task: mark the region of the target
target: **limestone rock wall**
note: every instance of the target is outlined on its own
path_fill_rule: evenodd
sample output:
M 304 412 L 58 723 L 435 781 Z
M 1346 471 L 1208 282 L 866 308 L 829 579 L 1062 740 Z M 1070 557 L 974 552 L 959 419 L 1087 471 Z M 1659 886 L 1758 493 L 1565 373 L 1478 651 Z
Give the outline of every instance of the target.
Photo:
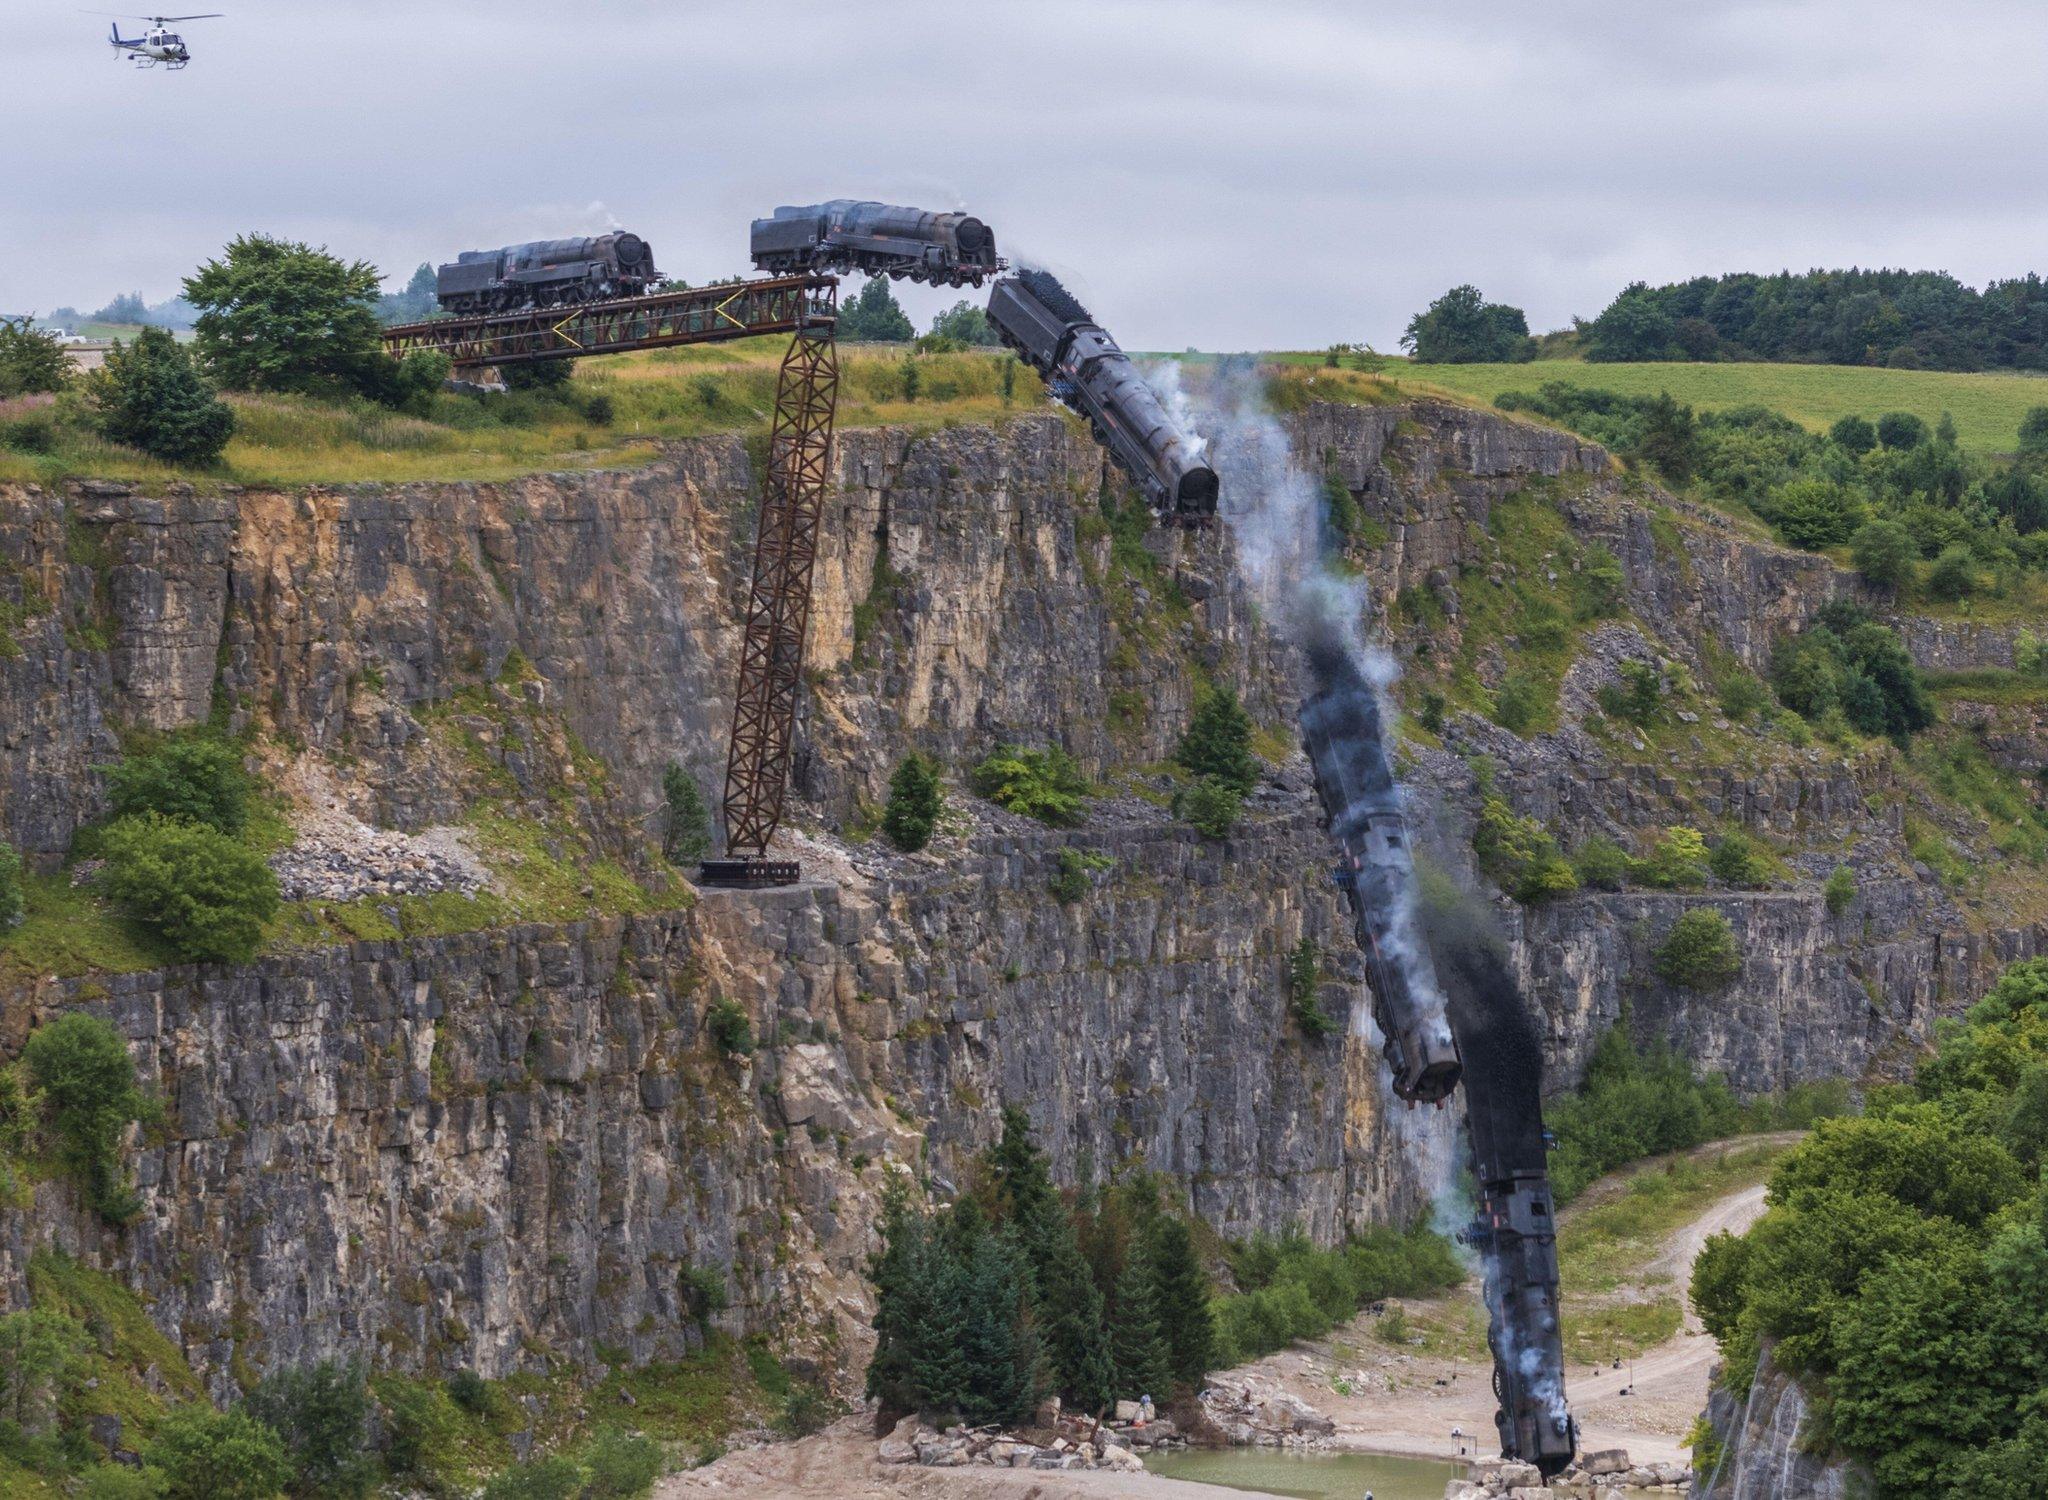
M 29 1211 L 0 1215 L 0 1288 L 18 1298 L 28 1255 L 52 1242 L 118 1274 L 224 1392 L 232 1371 L 365 1351 L 400 1368 L 504 1374 L 549 1360 L 673 1357 L 697 1337 L 683 1277 L 692 1266 L 716 1269 L 732 1296 L 719 1322 L 736 1330 L 837 1328 L 816 1354 L 856 1366 L 867 1295 L 861 1279 L 882 1184 L 917 1170 L 957 1184 L 969 1157 L 992 1140 L 999 1104 L 1024 1105 L 1063 1173 L 1140 1162 L 1186 1184 L 1194 1208 L 1228 1235 L 1302 1224 L 1320 1237 L 1418 1210 L 1418 1190 L 1391 1144 L 1363 1039 L 1304 1042 L 1285 1017 L 1284 953 L 1303 932 L 1334 946 L 1344 930 L 1332 893 L 1298 881 L 1322 834 L 1313 820 L 1288 809 L 1219 847 L 1158 821 L 1125 823 L 1100 841 L 1115 859 L 1091 894 L 1068 906 L 1043 897 L 1060 841 L 1044 833 L 987 831 L 938 860 L 770 893 L 706 892 L 692 909 L 639 918 L 337 948 L 229 969 L 189 968 L 47 984 L 15 1008 L 19 1026 L 78 1005 L 110 1018 L 128 1038 L 166 1117 L 134 1152 L 144 1215 L 120 1232 L 103 1227 L 60 1180 L 41 1183 Z M 720 995 L 744 1005 L 759 1043 L 751 1058 L 728 1058 L 706 1037 L 705 1010 Z
M 1026 824 L 956 793 L 965 823 L 919 857 L 834 840 L 865 817 L 906 749 L 934 753 L 957 778 L 997 741 L 1062 742 L 1097 774 L 1165 759 L 1203 680 L 1230 682 L 1284 744 L 1296 693 L 1286 654 L 1257 623 L 1222 529 L 1119 536 L 1104 511 L 1101 454 L 1065 420 L 1033 414 L 993 428 L 845 433 L 823 531 L 793 806 L 822 879 L 782 894 L 712 893 L 671 913 L 277 956 L 248 966 L 21 982 L 0 997 L 0 1037 L 74 1003 L 112 1017 L 167 1103 L 166 1121 L 136 1145 L 144 1217 L 120 1235 L 82 1215 L 58 1181 L 0 1220 L 0 1291 L 17 1298 L 26 1255 L 52 1241 L 121 1272 L 217 1383 L 235 1367 L 354 1350 L 411 1369 L 671 1353 L 695 1337 L 679 1279 L 693 1265 L 727 1277 L 733 1329 L 857 1329 L 879 1185 L 914 1169 L 954 1182 L 1010 1102 L 1027 1108 L 1061 1175 L 1154 1167 L 1228 1235 L 1302 1225 L 1322 1239 L 1412 1210 L 1419 1190 L 1383 1116 L 1379 1063 L 1362 1037 L 1307 1045 L 1285 1015 L 1284 954 L 1305 933 L 1324 951 L 1326 1006 L 1358 1007 L 1360 971 L 1302 759 L 1277 767 L 1232 840 L 1206 844 L 1152 803 L 1116 797 L 1074 835 Z M 150 496 L 109 484 L 0 491 L 0 834 L 50 865 L 102 805 L 101 772 L 126 732 L 220 720 L 249 728 L 275 763 L 318 763 L 351 811 L 405 828 L 462 818 L 476 793 L 428 732 L 435 706 L 509 677 L 612 782 L 576 810 L 617 846 L 633 838 L 672 759 L 718 789 L 753 521 L 754 470 L 742 441 L 702 439 L 644 469 L 462 484 Z M 1330 460 L 1389 538 L 1364 560 L 1385 638 L 1415 648 L 1386 602 L 1477 568 L 1490 508 L 1534 483 L 1625 564 L 1633 625 L 1604 627 L 1566 683 L 1567 724 L 1526 741 L 1468 714 L 1409 757 L 1417 826 L 1445 870 L 1467 872 L 1479 758 L 1515 805 L 1561 829 L 1642 838 L 1679 817 L 1735 822 L 1801 847 L 1798 888 L 1746 896 L 1585 895 L 1529 912 L 1495 902 L 1547 1031 L 1550 1089 L 1568 1088 L 1598 1032 L 1622 1013 L 1750 1090 L 1886 1069 L 2002 961 L 2040 946 L 2035 919 L 1947 894 L 1903 849 L 1904 793 L 1883 757 L 1627 759 L 1577 727 L 1613 662 L 1648 650 L 1702 668 L 1713 650 L 1760 667 L 1772 641 L 1846 586 L 1829 566 L 1645 490 L 1590 443 L 1513 420 L 1426 402 L 1378 409 L 1315 408 L 1292 420 L 1303 453 Z M 1737 983 L 1703 996 L 1644 977 L 1664 927 L 1696 899 L 1725 910 L 1750 955 Z M 746 1062 L 721 1057 L 702 1032 L 714 996 L 743 1003 L 763 1044 Z M 1057 903 L 1046 888 L 1070 840 L 1111 860 L 1081 901 Z M 1837 858 L 1856 868 L 1856 903 L 1836 917 L 1815 892 Z M 524 793 L 544 793 L 518 741 L 494 747 Z M 857 1358 L 818 1336 L 821 1361 Z

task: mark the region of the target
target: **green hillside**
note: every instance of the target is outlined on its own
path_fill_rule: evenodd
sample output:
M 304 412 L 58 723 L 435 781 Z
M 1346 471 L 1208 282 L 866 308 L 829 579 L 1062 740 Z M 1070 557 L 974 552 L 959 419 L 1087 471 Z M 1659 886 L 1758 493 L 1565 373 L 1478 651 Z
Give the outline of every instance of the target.
M 2048 378 L 2010 373 L 1951 373 L 1860 367 L 1766 363 L 1591 363 L 1567 360 L 1544 360 L 1523 364 L 1420 365 L 1394 360 L 1383 374 L 1404 393 L 1434 389 L 1487 403 L 1504 390 L 1533 390 L 1547 380 L 1635 395 L 1669 394 L 1700 409 L 1720 409 L 1754 403 L 1768 406 L 1819 432 L 1843 415 L 1874 417 L 1892 409 L 1913 412 L 1932 425 L 1944 410 L 1953 415 L 1963 447 L 1985 453 L 2012 452 L 2019 420 L 2030 407 L 2048 404 Z M 1299 358 L 1321 362 L 1320 354 Z

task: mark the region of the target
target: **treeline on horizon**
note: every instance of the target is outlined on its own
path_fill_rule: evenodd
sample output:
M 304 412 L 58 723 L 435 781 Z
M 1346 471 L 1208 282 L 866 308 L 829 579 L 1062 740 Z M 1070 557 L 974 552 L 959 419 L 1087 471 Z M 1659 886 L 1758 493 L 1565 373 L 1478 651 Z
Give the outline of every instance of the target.
M 2048 283 L 2035 273 L 1990 283 L 1980 292 L 1946 272 L 1851 268 L 1703 276 L 1659 286 L 1632 282 L 1593 320 L 1574 319 L 1571 331 L 1532 339 L 1522 310 L 1485 300 L 1474 287 L 1455 287 L 1412 320 L 1401 342 L 1424 363 L 1510 362 L 1569 352 L 1594 362 L 1737 361 L 1838 364 L 1949 371 L 2048 370 Z

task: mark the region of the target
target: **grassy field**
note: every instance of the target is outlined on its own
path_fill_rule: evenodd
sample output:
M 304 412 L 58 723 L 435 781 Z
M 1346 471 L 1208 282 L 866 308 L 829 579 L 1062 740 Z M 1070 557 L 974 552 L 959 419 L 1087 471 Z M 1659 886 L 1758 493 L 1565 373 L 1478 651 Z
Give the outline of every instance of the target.
M 0 446 L 0 480 L 49 482 L 68 477 L 129 478 L 151 483 L 183 478 L 201 487 L 430 480 L 496 480 L 534 472 L 635 466 L 652 460 L 664 440 L 724 432 L 765 434 L 772 416 L 777 369 L 788 342 L 780 337 L 578 360 L 565 401 L 524 393 L 496 397 L 438 396 L 426 418 L 400 414 L 361 400 L 340 404 L 292 396 L 230 396 L 238 427 L 219 467 L 184 471 L 90 436 L 46 396 L 0 402 L 0 426 L 32 417 L 57 421 L 55 451 L 41 454 Z M 963 421 L 993 421 L 1045 409 L 1043 386 L 1029 368 L 992 349 L 913 356 L 902 346 L 842 346 L 838 426 L 934 427 Z M 610 421 L 593 420 L 588 403 L 601 394 L 611 404 Z M 1007 364 L 1010 394 L 1002 392 Z
M 1395 397 L 1432 392 L 1486 404 L 1506 390 L 1533 390 L 1548 380 L 1642 396 L 1665 392 L 1699 409 L 1719 409 L 1754 403 L 1768 406 L 1819 432 L 1843 415 L 1877 416 L 1893 409 L 1911 412 L 1933 424 L 1945 410 L 1953 415 L 1963 446 L 1985 453 L 2011 452 L 2020 420 L 2029 408 L 2048 404 L 2048 378 L 2003 372 L 1955 373 L 1773 363 L 1680 363 L 1596 364 L 1570 360 L 1544 360 L 1520 364 L 1422 365 L 1396 360 L 1379 377 Z M 1320 353 L 1278 356 L 1290 363 L 1320 365 Z

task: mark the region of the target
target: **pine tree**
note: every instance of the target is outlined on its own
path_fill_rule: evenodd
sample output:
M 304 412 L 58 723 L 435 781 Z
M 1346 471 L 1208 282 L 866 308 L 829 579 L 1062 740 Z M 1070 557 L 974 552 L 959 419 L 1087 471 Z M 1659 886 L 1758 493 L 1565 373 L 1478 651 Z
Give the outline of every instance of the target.
M 988 1163 L 998 1191 L 999 1204 L 1005 1218 L 1016 1227 L 1020 1240 L 1029 1245 L 1039 1240 L 1046 1222 L 1057 1205 L 1046 1157 L 1031 1141 L 1029 1117 L 1017 1106 L 1006 1106 L 1002 1113 L 1002 1133 L 998 1143 L 988 1154 Z
M 944 806 L 944 790 L 936 764 L 929 757 L 913 752 L 900 762 L 891 778 L 889 795 L 881 829 L 892 844 L 905 852 L 915 852 L 925 847 L 931 837 Z
M 1151 1273 L 1160 1327 L 1173 1383 L 1197 1388 L 1213 1363 L 1214 1353 L 1208 1279 L 1200 1264 L 1187 1223 L 1169 1214 L 1162 1214 L 1152 1223 L 1147 1238 L 1147 1259 Z
M 679 763 L 671 762 L 664 772 L 662 780 L 665 808 L 663 856 L 673 864 L 700 859 L 711 847 L 709 813 L 695 778 Z
M 1260 777 L 1257 762 L 1250 748 L 1252 725 L 1234 690 L 1221 686 L 1205 697 L 1197 708 L 1176 753 L 1177 762 L 1196 776 L 1213 778 L 1242 797 L 1250 795 Z
M 966 1314 L 958 1345 L 967 1371 L 960 1411 L 971 1422 L 1007 1422 L 1024 1419 L 1036 1405 L 1042 1381 L 1039 1341 L 1025 1316 L 1024 1295 L 1027 1274 L 1021 1257 L 1006 1233 L 978 1226 L 961 1262 Z
M 950 1411 L 961 1407 L 968 1382 L 963 1339 L 967 1322 L 966 1292 L 960 1266 L 943 1225 L 897 1193 L 885 1204 L 882 1251 L 870 1259 L 870 1274 L 877 1286 L 876 1347 L 867 1372 L 866 1389 L 887 1412 Z
M 975 1373 L 967 1337 L 973 1320 L 972 1293 L 964 1264 L 936 1226 L 926 1219 L 912 1270 L 914 1294 L 909 1310 L 911 1327 L 909 1362 L 917 1407 L 936 1413 L 966 1409 Z
M 1103 1299 L 1091 1267 L 1079 1244 L 1072 1215 L 1062 1209 L 1052 1217 L 1036 1255 L 1037 1306 L 1045 1343 L 1049 1375 L 1067 1406 L 1085 1412 L 1100 1412 L 1114 1397 L 1114 1372 L 1103 1315 Z
M 88 390 L 98 411 L 100 428 L 106 437 L 172 463 L 209 464 L 217 460 L 235 428 L 234 414 L 195 369 L 189 353 L 162 329 L 144 328 L 131 347 L 116 340 L 101 369 L 89 376 Z
M 1117 1394 L 1125 1400 L 1156 1394 L 1163 1399 L 1171 1380 L 1167 1350 L 1161 1335 L 1151 1269 L 1142 1253 L 1130 1254 L 1117 1284 L 1110 1339 Z

